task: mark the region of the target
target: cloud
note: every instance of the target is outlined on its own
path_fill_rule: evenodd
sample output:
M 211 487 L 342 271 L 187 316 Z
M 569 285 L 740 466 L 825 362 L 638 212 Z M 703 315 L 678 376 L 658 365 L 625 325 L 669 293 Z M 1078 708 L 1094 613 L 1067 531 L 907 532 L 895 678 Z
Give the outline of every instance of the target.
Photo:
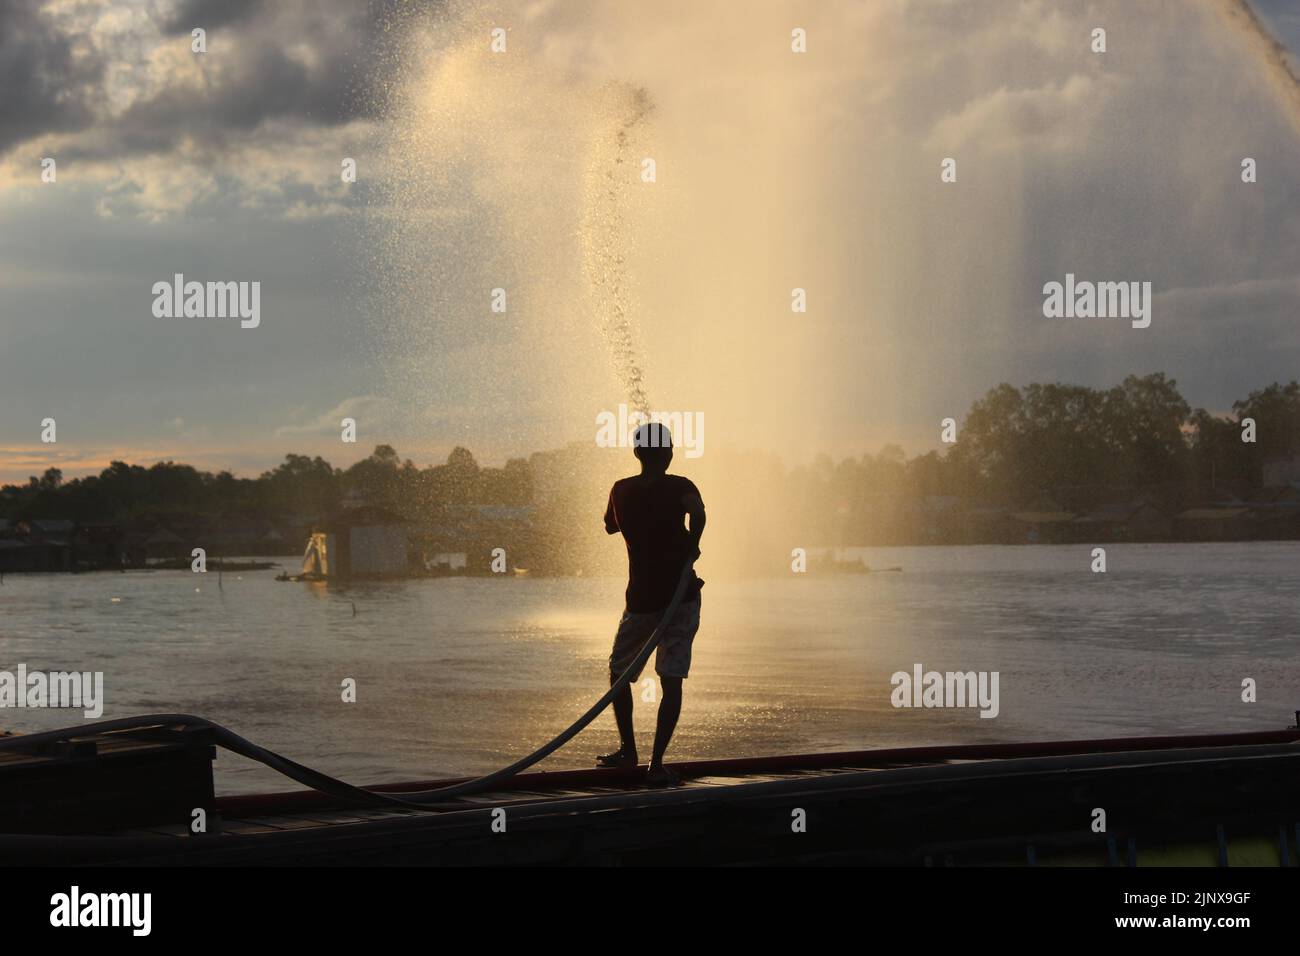
M 177 438 L 184 442 L 204 442 L 212 437 L 212 429 L 206 425 L 195 426 L 187 423 L 183 417 L 177 416 L 163 424 L 176 434 Z
M 305 436 L 313 437 L 341 433 L 341 420 L 348 416 L 358 422 L 358 432 L 369 431 L 373 434 L 380 423 L 388 422 L 393 410 L 388 400 L 375 395 L 363 395 L 347 398 L 328 411 L 306 422 L 283 426 L 275 430 L 274 435 L 278 438 Z
M 1211 332 L 1220 323 L 1231 322 L 1252 337 L 1266 337 L 1277 345 L 1283 341 L 1300 342 L 1300 326 L 1295 321 L 1300 312 L 1300 278 L 1279 278 L 1257 279 L 1200 287 L 1175 288 L 1155 295 L 1155 307 L 1175 321 L 1196 324 L 1205 323 Z
M 164 19 L 162 29 L 169 35 L 188 33 L 195 28 L 211 29 L 228 25 L 246 19 L 260 11 L 265 5 L 265 0 L 178 0 L 169 16 Z
M 15 144 L 52 132 L 65 132 L 86 129 L 94 123 L 105 72 L 105 56 L 77 41 L 61 21 L 43 11 L 39 0 L 6 0 L 0 7 L 0 155 Z
M 55 156 L 61 179 L 104 186 L 106 196 L 97 204 L 101 215 L 173 216 L 206 201 L 264 210 L 267 215 L 310 215 L 313 209 L 337 211 L 338 161 L 368 139 L 384 105 L 395 40 L 402 32 L 390 26 L 416 14 L 398 0 L 326 5 L 304 0 L 188 0 L 160 7 L 125 4 L 68 5 L 36 0 L 15 0 L 0 6 L 0 168 L 17 182 L 31 182 L 40 156 Z M 320 195 L 276 201 L 272 193 L 302 183 L 320 183 Z M 323 154 L 335 159 L 329 176 L 319 164 L 310 176 L 296 179 L 292 170 Z M 197 25 L 207 30 L 207 53 L 191 52 L 189 31 Z
M 657 106 L 646 143 L 661 177 L 629 210 L 627 258 L 653 404 L 703 410 L 738 445 L 782 434 L 791 459 L 816 451 L 852 452 L 924 432 L 1000 380 L 1062 379 L 1109 386 L 1129 372 L 1172 371 L 1194 403 L 1223 403 L 1295 367 L 1295 295 L 1286 285 L 1300 241 L 1294 135 L 1250 45 L 1223 27 L 1209 3 L 892 0 L 858 4 L 754 3 L 740 16 L 729 1 L 456 3 L 470 14 L 427 31 L 388 30 L 395 2 L 0 0 L 0 78 L 19 92 L 1 103 L 0 222 L 0 280 L 7 293 L 0 321 L 0 441 L 30 441 L 30 422 L 66 407 L 87 436 L 112 436 L 136 449 L 183 442 L 158 423 L 183 416 L 183 430 L 212 429 L 203 454 L 260 467 L 292 445 L 335 459 L 372 444 L 456 443 L 510 455 L 588 435 L 592 413 L 619 401 L 581 247 L 592 165 L 618 117 L 605 90 L 644 86 Z M 199 324 L 150 325 L 148 288 L 173 271 L 261 281 L 277 315 L 254 334 Z M 1159 296 L 1150 334 L 1097 324 L 1050 323 L 1041 316 L 1041 284 L 1068 271 L 1084 277 L 1151 279 Z M 508 58 L 486 52 L 486 30 L 498 17 L 511 29 Z M 487 316 L 486 289 L 510 287 L 510 313 Z M 809 288 L 810 313 L 792 322 L 788 295 L 792 286 Z M 39 184 L 39 156 L 59 157 L 58 186 Z M 808 27 L 809 54 L 788 52 L 791 24 Z M 187 30 L 203 20 L 210 52 L 192 55 Z M 1091 54 L 1088 30 L 1104 21 L 1111 52 Z M 339 446 L 339 419 L 361 423 L 358 446 Z M 938 160 L 959 158 L 959 182 L 940 184 Z M 357 157 L 362 179 L 340 183 L 341 157 Z M 1243 155 L 1259 159 L 1259 183 L 1239 181 Z M 392 112 L 390 86 L 422 109 Z M 362 205 L 377 235 L 352 233 Z M 406 146 L 386 178 L 387 142 Z M 395 41 L 415 41 L 409 59 L 392 55 Z M 1276 15 L 1296 25 L 1283 0 L 1268 0 Z M 395 203 L 383 182 L 405 184 Z
M 957 112 L 943 117 L 935 125 L 926 145 L 935 150 L 952 150 L 969 146 L 1015 151 L 1033 147 L 1047 152 L 1077 148 L 1082 128 L 1107 110 L 1110 93 L 1121 84 L 1113 79 L 1097 80 L 1082 74 L 1074 74 L 1059 81 L 1028 89 L 1000 88 L 968 102 Z

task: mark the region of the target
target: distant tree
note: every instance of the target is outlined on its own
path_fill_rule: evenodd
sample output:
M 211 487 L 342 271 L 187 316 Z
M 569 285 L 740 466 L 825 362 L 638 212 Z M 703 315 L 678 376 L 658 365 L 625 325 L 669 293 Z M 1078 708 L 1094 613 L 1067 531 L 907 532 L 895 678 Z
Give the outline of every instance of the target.
M 1250 393 L 1246 399 L 1234 402 L 1233 407 L 1237 445 L 1236 450 L 1240 452 L 1247 463 L 1249 481 L 1256 483 L 1262 481 L 1263 464 L 1275 459 L 1290 459 L 1300 453 L 1300 384 L 1293 380 L 1285 386 L 1275 382 L 1263 389 Z M 1256 441 L 1252 443 L 1241 443 L 1241 421 L 1248 417 L 1256 422 Z
M 1275 383 L 1250 393 L 1246 399 L 1235 401 L 1229 414 L 1215 414 L 1199 408 L 1189 417 L 1188 436 L 1192 461 L 1188 483 L 1199 497 L 1221 496 L 1234 487 L 1258 486 L 1262 481 L 1263 464 L 1275 459 L 1289 459 L 1300 454 L 1300 383 L 1293 381 L 1285 385 Z M 1242 441 L 1244 419 L 1254 419 L 1256 440 L 1253 444 Z
M 1106 391 L 1062 384 L 1031 384 L 1020 390 L 1004 382 L 973 404 L 950 455 L 953 464 L 983 486 L 989 498 L 1007 504 L 1023 504 L 1041 496 L 1063 497 L 1062 506 L 1085 507 L 1112 494 L 1162 488 L 1180 482 L 1188 466 L 1187 424 L 1190 410 L 1171 379 L 1159 373 L 1143 377 L 1129 376 L 1120 385 Z
M 1147 496 L 1171 512 L 1190 499 L 1213 499 L 1231 489 L 1246 492 L 1260 484 L 1264 462 L 1300 454 L 1300 382 L 1270 384 L 1233 403 L 1230 413 L 1190 410 L 1172 378 L 1156 373 L 1129 377 L 1108 390 L 1059 383 L 999 384 L 972 403 L 953 445 L 908 459 L 899 446 L 836 461 L 826 454 L 792 468 L 748 455 L 749 467 L 761 467 L 767 487 L 779 485 L 782 511 L 811 543 L 896 543 L 914 541 L 926 522 L 928 540 L 935 540 L 933 496 L 957 496 L 968 506 L 1020 506 L 1049 497 L 1074 512 L 1120 496 Z M 288 453 L 280 464 L 254 479 L 201 471 L 186 464 L 166 460 L 146 467 L 115 460 L 98 474 L 69 480 L 54 466 L 24 483 L 0 487 L 0 516 L 11 519 L 38 518 L 154 523 L 239 513 L 273 520 L 330 513 L 349 492 L 399 513 L 448 538 L 479 520 L 462 512 L 473 505 L 534 506 L 527 535 L 535 554 L 527 560 L 540 571 L 595 571 L 613 560 L 599 517 L 609 483 L 627 470 L 627 457 L 580 443 L 483 468 L 466 447 L 454 447 L 443 463 L 421 469 L 385 443 L 344 471 L 317 456 Z M 1255 419 L 1257 443 L 1241 442 L 1241 421 Z M 765 553 L 770 541 L 754 533 L 755 550 Z
M 1244 449 L 1239 424 L 1232 416 L 1214 415 L 1204 409 L 1196 409 L 1189 418 L 1190 465 L 1188 483 L 1188 496 L 1198 500 L 1211 500 L 1219 495 L 1219 489 L 1228 489 L 1232 483 L 1249 481 L 1256 462 Z
M 259 511 L 305 513 L 311 515 L 322 515 L 337 507 L 340 494 L 340 479 L 337 471 L 319 455 L 314 458 L 291 453 L 287 455 L 284 462 L 271 471 L 264 473 L 258 481 Z

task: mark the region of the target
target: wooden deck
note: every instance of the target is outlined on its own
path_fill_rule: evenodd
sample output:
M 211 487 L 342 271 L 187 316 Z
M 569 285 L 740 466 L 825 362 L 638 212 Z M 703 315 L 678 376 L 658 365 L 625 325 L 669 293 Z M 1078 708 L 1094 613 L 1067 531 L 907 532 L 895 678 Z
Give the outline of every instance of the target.
M 499 789 L 411 808 L 346 806 L 312 791 L 218 798 L 194 805 L 208 809 L 209 833 L 189 833 L 189 811 L 59 834 L 14 825 L 13 818 L 0 815 L 0 863 L 282 864 L 736 864 L 842 862 L 895 865 L 1016 863 L 1126 865 L 1164 861 L 1295 865 L 1300 836 L 1300 731 L 1261 734 L 920 748 L 676 763 L 684 785 L 666 791 L 646 788 L 635 773 L 613 770 L 525 773 Z M 457 781 L 430 781 L 375 788 L 377 792 L 401 795 Z M 1107 810 L 1107 833 L 1092 833 L 1093 809 Z M 148 786 L 164 786 L 156 773 Z
M 215 752 L 209 733 L 197 729 L 158 727 L 121 734 L 95 734 L 24 750 L 0 750 L 0 832 L 84 833 L 88 828 L 131 822 L 186 818 L 193 807 L 212 806 L 214 799 L 211 765 Z M 10 735 L 3 739 L 21 741 L 21 736 Z

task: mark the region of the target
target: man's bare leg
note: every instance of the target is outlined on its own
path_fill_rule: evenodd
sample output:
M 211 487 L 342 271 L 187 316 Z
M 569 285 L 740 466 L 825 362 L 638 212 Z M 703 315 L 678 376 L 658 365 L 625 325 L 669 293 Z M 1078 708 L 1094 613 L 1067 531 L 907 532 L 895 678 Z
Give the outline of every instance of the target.
M 612 705 L 620 739 L 620 748 L 612 754 L 604 755 L 598 758 L 598 764 L 606 766 L 635 767 L 639 761 L 633 726 L 633 697 L 630 685 L 625 685 L 613 698 Z M 611 674 L 611 685 L 616 682 L 618 675 Z
M 662 697 L 658 711 L 656 732 L 652 757 L 647 773 L 649 782 L 662 784 L 675 782 L 673 776 L 666 771 L 663 765 L 663 759 L 679 718 L 682 702 L 682 678 L 661 676 Z

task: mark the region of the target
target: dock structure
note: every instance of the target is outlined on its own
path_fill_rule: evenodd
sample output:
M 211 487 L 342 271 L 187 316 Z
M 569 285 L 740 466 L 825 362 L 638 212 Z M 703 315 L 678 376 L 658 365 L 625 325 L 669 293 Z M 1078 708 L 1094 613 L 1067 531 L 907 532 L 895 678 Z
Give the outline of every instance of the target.
M 672 789 L 648 789 L 635 771 L 593 770 L 524 773 L 492 790 L 438 802 L 435 793 L 420 807 L 353 805 L 314 790 L 215 798 L 211 778 L 213 747 L 201 729 L 158 727 L 70 740 L 65 746 L 37 753 L 0 752 L 0 860 L 1 864 L 306 865 L 804 864 L 929 865 L 1296 865 L 1300 840 L 1300 730 L 1244 734 L 926 747 L 674 763 L 683 785 Z M 374 787 L 373 793 L 400 796 L 461 782 L 440 780 Z M 194 832 L 200 809 L 204 832 Z

